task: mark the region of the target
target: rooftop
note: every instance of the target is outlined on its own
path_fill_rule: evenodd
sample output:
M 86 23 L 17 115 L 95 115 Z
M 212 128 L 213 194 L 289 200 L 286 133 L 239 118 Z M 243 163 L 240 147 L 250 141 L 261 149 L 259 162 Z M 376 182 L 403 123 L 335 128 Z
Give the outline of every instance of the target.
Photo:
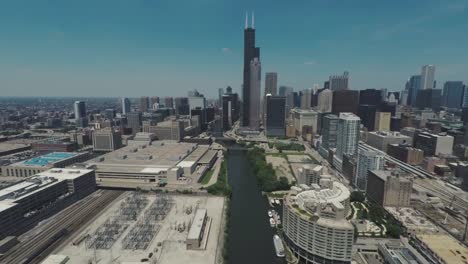
M 319 190 L 308 190 L 301 192 L 297 194 L 295 199 L 297 204 L 301 209 L 306 210 L 309 205 L 320 205 L 333 204 L 337 208 L 342 208 L 343 206 L 341 203 L 350 197 L 350 193 L 348 189 L 344 185 L 339 182 L 333 182 L 331 188 L 323 188 Z
M 12 164 L 12 166 L 18 166 L 39 167 L 45 167 L 51 164 L 53 164 L 60 161 L 71 158 L 75 156 L 79 155 L 79 153 L 63 152 L 54 152 L 48 154 L 37 157 L 32 158 L 27 160 Z
M 468 251 L 467 247 L 463 245 L 453 238 L 448 235 L 442 234 L 418 234 L 417 237 L 430 248 L 432 252 L 439 256 L 446 263 L 467 263 L 468 255 Z
M 207 210 L 205 209 L 197 209 L 197 210 L 194 217 L 193 222 L 190 229 L 188 234 L 187 239 L 198 239 L 200 235 L 202 228 L 207 212 Z

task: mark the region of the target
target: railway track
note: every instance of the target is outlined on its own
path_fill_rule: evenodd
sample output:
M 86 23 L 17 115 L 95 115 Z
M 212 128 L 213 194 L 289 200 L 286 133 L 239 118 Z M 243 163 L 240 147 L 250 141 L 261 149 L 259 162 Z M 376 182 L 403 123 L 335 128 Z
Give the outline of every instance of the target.
M 118 191 L 107 191 L 100 191 L 102 196 L 96 197 L 91 195 L 85 198 L 83 202 L 74 206 L 73 205 L 64 210 L 51 221 L 37 234 L 26 241 L 21 242 L 9 251 L 0 259 L 0 263 L 21 263 L 38 263 L 48 255 L 44 254 L 52 251 L 54 246 L 58 246 L 56 242 L 71 234 L 79 228 L 84 223 L 92 219 L 95 214 L 104 208 L 124 192 Z

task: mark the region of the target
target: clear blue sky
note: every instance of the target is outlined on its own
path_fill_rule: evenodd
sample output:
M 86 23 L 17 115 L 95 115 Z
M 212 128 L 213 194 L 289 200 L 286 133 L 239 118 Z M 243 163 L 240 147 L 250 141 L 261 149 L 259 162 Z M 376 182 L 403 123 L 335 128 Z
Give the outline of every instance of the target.
M 322 85 L 329 75 L 350 71 L 352 89 L 376 88 L 402 89 L 409 75 L 418 74 L 422 64 L 435 64 L 438 88 L 447 80 L 468 80 L 468 0 L 396 0 L 390 1 L 356 0 L 230 0 L 21 0 L 0 0 L 0 96 L 143 96 L 185 96 L 188 89 L 196 89 L 210 96 L 215 96 L 218 88 L 230 85 L 239 92 L 242 79 L 243 27 L 245 10 L 255 10 L 255 24 L 257 31 L 257 45 L 261 47 L 262 72 L 275 71 L 279 73 L 279 84 L 292 86 L 296 90 L 312 87 L 316 83 Z

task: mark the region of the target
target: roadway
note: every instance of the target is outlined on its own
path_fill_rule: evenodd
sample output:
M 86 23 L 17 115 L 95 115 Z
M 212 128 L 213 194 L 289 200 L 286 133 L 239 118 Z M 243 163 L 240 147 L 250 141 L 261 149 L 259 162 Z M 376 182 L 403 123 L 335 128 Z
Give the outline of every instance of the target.
M 445 184 L 445 183 L 435 177 L 430 173 L 422 169 L 406 163 L 392 157 L 388 155 L 384 152 L 368 145 L 362 142 L 359 142 L 359 149 L 364 150 L 372 150 L 383 154 L 386 160 L 393 163 L 397 165 L 401 170 L 417 176 L 418 178 L 414 180 L 413 184 L 418 187 L 424 190 L 429 194 L 433 196 L 438 197 L 447 205 L 450 205 L 454 208 L 468 213 L 468 202 L 466 198 L 466 192 L 461 190 L 449 189 Z
M 83 225 L 92 219 L 108 205 L 123 193 L 122 191 L 99 190 L 65 209 L 54 217 L 49 221 L 39 228 L 42 229 L 31 237 L 21 242 L 11 249 L 4 255 L 0 257 L 0 263 L 39 263 L 54 249 L 58 246 L 59 242 L 66 237 L 69 237 Z

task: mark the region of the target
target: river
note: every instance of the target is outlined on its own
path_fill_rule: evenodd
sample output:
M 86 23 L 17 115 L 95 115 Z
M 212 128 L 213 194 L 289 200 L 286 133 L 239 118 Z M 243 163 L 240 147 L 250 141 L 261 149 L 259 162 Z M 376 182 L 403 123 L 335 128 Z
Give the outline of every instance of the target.
M 262 196 L 261 191 L 258 189 L 255 176 L 250 169 L 246 155 L 244 151 L 231 148 L 228 154 L 228 179 L 232 189 L 230 218 L 228 252 L 228 264 L 281 264 L 286 263 L 285 258 L 277 258 L 273 244 L 273 237 L 275 230 L 270 227 L 267 211 L 270 208 L 266 197 Z

